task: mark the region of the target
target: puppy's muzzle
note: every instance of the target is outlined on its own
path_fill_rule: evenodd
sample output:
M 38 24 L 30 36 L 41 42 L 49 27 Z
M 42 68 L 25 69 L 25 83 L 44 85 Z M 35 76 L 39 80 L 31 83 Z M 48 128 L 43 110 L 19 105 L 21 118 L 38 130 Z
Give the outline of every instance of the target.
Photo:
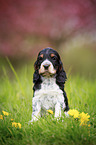
M 42 62 L 39 70 L 39 74 L 45 74 L 43 75 L 51 74 L 55 74 L 56 72 L 56 70 L 55 70 L 53 65 L 50 61 L 46 59 L 46 60 Z
M 50 65 L 51 64 L 47 64 L 43 65 L 44 69 L 47 70 L 48 70 L 48 69 Z

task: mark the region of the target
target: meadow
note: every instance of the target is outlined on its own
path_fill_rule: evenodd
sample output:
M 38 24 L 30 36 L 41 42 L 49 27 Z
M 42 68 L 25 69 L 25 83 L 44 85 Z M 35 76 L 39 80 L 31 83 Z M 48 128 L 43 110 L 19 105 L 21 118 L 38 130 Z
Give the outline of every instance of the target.
M 64 113 L 62 113 L 62 117 L 58 119 L 54 118 L 54 113 L 52 114 L 48 114 L 44 117 L 42 118 L 38 121 L 31 124 L 28 122 L 31 120 L 32 108 L 32 86 L 33 88 L 32 78 L 34 70 L 33 67 L 33 63 L 22 65 L 17 69 L 15 70 L 9 61 L 9 65 L 7 67 L 3 64 L 1 65 L 2 73 L 1 71 L 0 84 L 0 145 L 47 145 L 83 145 L 95 145 L 96 143 L 96 79 L 93 79 L 82 76 L 76 75 L 74 76 L 69 73 L 67 73 L 68 78 L 65 87 L 66 92 L 68 97 L 70 110 L 71 109 L 75 109 L 82 113 L 82 112 L 87 113 L 90 115 L 89 121 L 84 125 L 80 125 L 80 121 L 79 118 L 74 118 L 73 116 L 65 117 Z M 1 111 L 6 111 L 5 113 L 5 114 Z M 8 114 L 6 114 L 7 111 Z

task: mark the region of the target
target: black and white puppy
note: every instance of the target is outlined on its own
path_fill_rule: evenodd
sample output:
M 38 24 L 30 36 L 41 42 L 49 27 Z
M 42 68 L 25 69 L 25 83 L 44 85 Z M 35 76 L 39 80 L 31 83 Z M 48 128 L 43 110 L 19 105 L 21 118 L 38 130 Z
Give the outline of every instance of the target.
M 66 74 L 63 68 L 63 64 L 62 63 L 59 55 L 56 51 L 51 48 L 46 48 L 42 50 L 41 50 L 38 55 L 37 59 L 34 65 L 35 69 L 35 71 L 33 77 L 33 81 L 34 85 L 33 90 L 33 97 L 32 101 L 33 109 L 32 118 L 31 122 L 39 119 L 38 118 L 39 116 L 40 118 L 45 111 L 50 109 L 54 111 L 55 113 L 55 117 L 60 117 L 61 115 L 61 110 L 64 110 L 66 115 L 66 113 L 69 109 L 68 104 L 68 100 L 66 94 L 66 93 L 64 90 L 64 86 L 66 79 L 67 79 Z

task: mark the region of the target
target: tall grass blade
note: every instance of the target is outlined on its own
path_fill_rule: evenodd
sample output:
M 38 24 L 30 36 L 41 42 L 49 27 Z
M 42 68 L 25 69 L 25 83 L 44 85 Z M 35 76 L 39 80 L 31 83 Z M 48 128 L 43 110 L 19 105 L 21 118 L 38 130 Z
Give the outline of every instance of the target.
M 7 56 L 6 55 L 6 59 L 11 69 L 15 76 L 17 80 L 22 93 L 22 95 L 25 95 L 24 92 L 23 88 L 20 81 L 18 76 L 13 66 Z

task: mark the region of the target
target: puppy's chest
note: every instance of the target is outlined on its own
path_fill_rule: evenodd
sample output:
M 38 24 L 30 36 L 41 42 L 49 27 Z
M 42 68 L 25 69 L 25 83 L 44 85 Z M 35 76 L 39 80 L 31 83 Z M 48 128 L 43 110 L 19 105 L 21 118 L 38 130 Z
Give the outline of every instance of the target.
M 41 85 L 41 89 L 40 90 L 36 90 L 34 94 L 34 99 L 36 99 L 41 105 L 42 106 L 47 109 L 51 107 L 55 107 L 54 106 L 58 101 L 61 105 L 64 101 L 64 99 L 63 92 L 56 83 L 56 79 L 54 78 L 43 78 L 43 81 Z

